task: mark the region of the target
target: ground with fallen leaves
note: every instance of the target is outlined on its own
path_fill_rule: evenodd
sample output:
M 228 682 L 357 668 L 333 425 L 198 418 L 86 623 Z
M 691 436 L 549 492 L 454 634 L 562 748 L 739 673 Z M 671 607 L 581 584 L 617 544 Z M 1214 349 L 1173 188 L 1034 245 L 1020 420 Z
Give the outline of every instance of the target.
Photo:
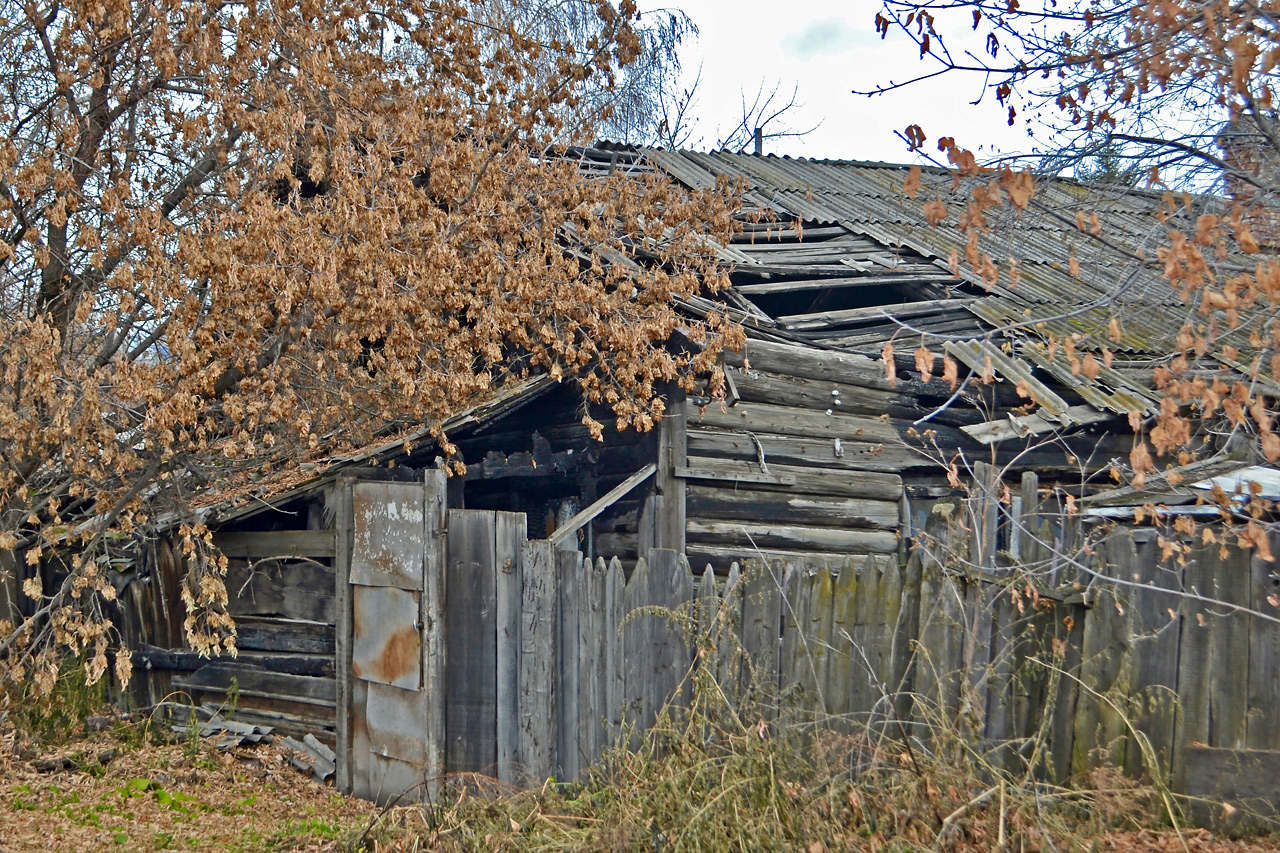
M 83 736 L 60 746 L 38 746 L 9 732 L 0 734 L 0 852 L 51 851 L 258 851 L 267 850 L 312 851 L 345 850 L 377 813 L 372 804 L 344 797 L 291 767 L 281 747 L 266 744 L 223 751 L 215 749 L 210 741 L 156 744 L 138 724 L 118 723 L 99 733 Z
M 496 798 L 475 778 L 444 799 L 433 813 L 411 806 L 383 812 L 372 804 L 342 796 L 291 766 L 285 749 L 273 743 L 219 750 L 211 740 L 185 739 L 164 743 L 147 721 L 108 720 L 101 731 L 81 734 L 59 745 L 39 744 L 0 729 L 0 853 L 32 851 L 341 851 L 357 849 L 378 851 L 541 850 L 605 851 L 649 848 L 643 826 L 616 819 L 600 790 L 573 787 L 559 794 L 552 786 Z M 1229 840 L 1199 829 L 1098 830 L 1056 840 L 1054 849 L 1096 853 L 1258 853 L 1280 849 L 1274 839 Z M 852 842 L 828 826 L 808 824 L 812 836 L 794 849 L 819 853 L 849 849 L 929 849 L 886 840 Z M 973 851 L 984 846 L 973 839 L 953 845 L 956 850 Z

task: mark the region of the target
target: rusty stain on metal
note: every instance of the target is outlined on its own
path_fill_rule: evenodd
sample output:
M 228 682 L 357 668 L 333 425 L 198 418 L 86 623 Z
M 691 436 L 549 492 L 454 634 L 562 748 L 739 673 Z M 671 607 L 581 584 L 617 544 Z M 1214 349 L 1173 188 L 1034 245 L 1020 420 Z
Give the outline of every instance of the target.
M 390 587 L 352 585 L 353 618 L 352 673 L 357 678 L 411 690 L 419 689 L 421 682 L 422 639 L 420 628 L 419 593 Z

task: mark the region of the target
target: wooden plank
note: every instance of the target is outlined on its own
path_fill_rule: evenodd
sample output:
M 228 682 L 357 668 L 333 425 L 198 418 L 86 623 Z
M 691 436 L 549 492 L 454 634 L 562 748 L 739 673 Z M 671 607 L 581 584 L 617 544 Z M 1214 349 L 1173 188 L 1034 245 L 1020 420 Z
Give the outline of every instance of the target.
M 604 746 L 604 646 L 607 640 L 603 639 L 605 578 L 608 569 L 602 557 L 593 562 L 584 560 L 580 577 L 582 588 L 580 601 L 577 644 L 579 651 L 579 708 L 578 715 L 580 731 L 579 744 L 582 767 L 588 767 L 599 758 Z
M 647 557 L 641 556 L 627 581 L 623 594 L 621 633 L 623 654 L 620 667 L 623 675 L 623 727 L 639 730 L 646 729 L 653 724 L 648 715 L 649 709 L 645 707 L 646 689 L 652 682 L 653 663 L 650 627 L 651 623 L 640 610 L 649 605 L 652 595 L 652 572 Z M 633 735 L 632 746 L 638 742 Z
M 742 402 L 807 408 L 823 412 L 829 409 L 838 409 L 842 412 L 877 415 L 888 413 L 892 416 L 907 417 L 914 409 L 906 395 L 885 389 L 854 384 L 855 379 L 839 380 L 807 379 L 754 370 L 743 372 L 735 372 L 732 377 Z M 883 377 L 883 366 L 879 369 Z
M 692 427 L 689 432 L 689 451 L 691 455 L 757 461 L 763 456 L 767 465 L 778 463 L 795 466 L 894 473 L 913 467 L 936 467 L 936 463 L 911 447 L 884 443 L 860 442 L 843 442 L 839 445 L 822 439 L 777 435 L 749 435 L 745 433 L 718 431 Z
M 689 467 L 676 472 L 687 479 L 721 483 L 725 488 L 737 484 L 747 484 L 750 489 L 760 491 L 783 491 L 790 493 L 897 501 L 903 492 L 902 479 L 896 472 L 857 472 L 784 465 L 779 463 L 767 463 L 767 474 L 760 467 L 758 461 L 698 457 L 692 459 Z
M 743 352 L 724 352 L 724 364 L 741 368 L 749 360 L 752 369 L 804 379 L 813 379 L 819 382 L 837 382 L 891 391 L 893 388 L 885 375 L 883 361 L 849 352 L 838 352 L 811 347 L 764 341 L 748 341 Z
M 235 658 L 236 662 L 283 674 L 332 678 L 336 675 L 333 655 L 290 653 L 265 653 L 240 650 Z M 146 643 L 139 643 L 132 649 L 133 661 L 136 668 L 164 669 L 186 672 L 193 672 L 209 664 L 211 659 L 191 650 L 162 649 Z
M 230 559 L 240 558 L 253 560 L 274 558 L 307 557 L 321 559 L 333 558 L 336 547 L 335 530 L 290 530 L 283 531 L 221 532 L 214 534 L 214 546 Z
M 772 716 L 776 711 L 777 692 L 779 688 L 779 647 L 782 625 L 782 582 L 785 565 L 780 561 L 765 562 L 759 559 L 745 560 L 745 568 L 742 579 L 743 588 L 743 631 L 742 642 L 746 669 L 742 679 L 744 688 L 760 713 Z
M 658 464 L 655 480 L 655 489 L 665 497 L 664 515 L 658 521 L 655 544 L 659 547 L 683 553 L 685 549 L 686 486 L 685 479 L 675 476 L 676 469 L 687 467 L 687 409 L 684 391 L 676 383 L 668 385 L 667 409 L 658 426 Z
M 292 653 L 326 654 L 333 658 L 336 649 L 335 626 L 327 623 L 266 617 L 241 617 L 236 620 L 236 646 L 241 652 L 254 651 Z
M 335 568 L 310 561 L 264 562 L 251 566 L 240 560 L 231 560 L 225 581 L 228 594 L 228 612 L 233 616 L 274 616 L 335 624 L 337 619 Z M 169 645 L 176 647 L 183 643 L 170 641 Z
M 1087 613 L 1084 626 L 1081 671 L 1081 691 L 1077 702 L 1073 770 L 1082 774 L 1097 766 L 1124 764 L 1127 732 L 1124 716 L 1129 696 L 1129 654 L 1131 635 L 1124 602 L 1118 597 L 1116 585 L 1101 581 L 1094 590 L 1094 605 Z M 1133 572 L 1132 555 L 1126 540 L 1112 540 L 1096 554 L 1095 571 L 1103 576 L 1128 578 Z
M 558 710 L 557 705 L 557 683 L 556 644 L 559 621 L 558 612 L 558 585 L 555 547 L 543 539 L 524 543 L 521 563 L 523 572 L 519 698 L 520 725 L 518 755 L 531 782 L 550 777 L 555 771 Z
M 609 723 L 606 732 L 607 743 L 614 744 L 618 742 L 624 717 L 623 706 L 625 699 L 624 671 L 625 663 L 623 644 L 624 593 L 626 582 L 621 563 L 615 556 L 608 563 L 604 586 L 604 614 L 601 634 L 604 644 L 604 687 L 603 691 L 604 707 Z
M 1194 815 L 1224 832 L 1253 829 L 1275 829 L 1280 813 L 1280 751 L 1236 750 L 1218 748 L 1190 747 L 1185 752 L 1187 786 L 1186 794 L 1204 804 Z M 1220 806 L 1227 802 L 1232 808 L 1230 814 Z
M 897 553 L 898 543 L 896 532 L 889 530 L 869 530 L 790 526 L 765 522 L 759 524 L 692 519 L 687 523 L 690 542 L 746 548 L 787 549 L 819 551 L 836 554 Z
M 1155 753 L 1161 777 L 1167 780 L 1172 761 L 1177 710 L 1177 688 L 1179 672 L 1179 636 L 1181 625 L 1176 613 L 1177 593 L 1182 587 L 1182 569 L 1175 564 L 1164 568 L 1159 567 L 1159 550 L 1154 540 L 1137 545 L 1127 531 L 1119 535 L 1129 540 L 1133 549 L 1134 580 L 1148 585 L 1125 590 L 1131 638 L 1130 712 L 1134 726 L 1145 734 Z M 1136 778 L 1155 769 L 1146 766 L 1146 757 L 1131 742 L 1125 756 L 1125 771 Z
M 904 274 L 871 275 L 842 278 L 824 278 L 820 279 L 780 281 L 735 285 L 734 290 L 741 293 L 751 295 L 767 295 L 796 292 L 803 290 L 817 290 L 840 289 L 879 286 L 887 284 L 943 283 L 954 281 L 947 273 L 927 273 L 914 271 Z
M 829 662 L 835 651 L 833 632 L 834 599 L 834 578 L 830 569 L 822 568 L 815 572 L 809 589 L 808 620 L 806 631 L 810 653 L 811 666 L 802 671 L 801 686 L 811 697 L 809 704 L 815 713 L 815 722 L 823 723 L 830 717 L 826 678 L 829 667 Z
M 424 707 L 425 762 L 423 768 L 427 797 L 434 800 L 445 777 L 447 665 L 447 635 L 445 617 L 446 597 L 448 498 L 448 477 L 444 469 L 429 469 L 424 472 L 423 590 L 421 611 L 424 691 L 420 699 Z
M 521 640 L 522 588 L 521 556 L 526 538 L 527 519 L 525 513 L 497 512 L 495 516 L 495 532 L 496 596 L 495 603 L 497 644 L 496 649 L 497 673 L 496 695 L 497 731 L 497 774 L 500 782 L 512 784 L 520 783 L 519 726 L 519 680 Z
M 1211 722 L 1209 746 L 1234 750 L 1245 749 L 1247 742 L 1248 679 L 1250 651 L 1248 617 L 1238 609 L 1208 615 L 1210 636 L 1209 653 L 1209 711 Z M 1198 557 L 1214 568 L 1210 597 L 1245 609 L 1251 604 L 1252 570 L 1252 552 L 1244 549 L 1230 548 L 1226 560 L 1218 560 L 1217 547 L 1200 545 Z
M 651 602 L 658 610 L 647 617 L 651 621 L 650 633 L 653 645 L 654 678 L 647 702 L 656 717 L 668 703 L 681 703 L 682 697 L 678 691 L 691 663 L 691 657 L 686 646 L 680 618 L 692 598 L 694 581 L 685 557 L 670 549 L 655 549 L 651 552 L 650 567 L 653 595 Z
M 899 721 L 906 722 L 912 719 L 912 699 L 915 687 L 915 645 L 919 638 L 919 624 L 921 607 L 923 559 L 918 549 L 913 549 L 902 571 L 902 601 L 894 631 L 893 668 L 895 679 L 889 686 L 894 698 L 894 711 Z
M 852 723 L 854 681 L 863 670 L 862 664 L 854 645 L 853 635 L 855 627 L 859 573 L 851 560 L 847 560 L 834 577 L 832 587 L 832 613 L 831 632 L 833 649 L 827 660 L 825 699 L 828 711 L 838 723 L 837 727 L 840 731 L 849 732 L 854 730 Z
M 495 513 L 477 510 L 449 510 L 448 517 L 445 617 L 446 645 L 446 737 L 445 766 L 448 772 L 492 772 L 497 759 L 496 728 L 496 651 L 497 635 L 496 620 Z
M 579 739 L 580 731 L 580 670 L 579 621 L 583 555 L 576 551 L 556 551 L 559 602 L 558 665 L 559 725 L 557 740 L 557 779 L 577 780 L 582 768 Z
M 1258 750 L 1280 750 L 1280 670 L 1280 625 L 1273 621 L 1256 617 L 1249 617 L 1248 703 L 1247 748 Z M 1251 559 L 1252 607 L 1257 613 L 1273 616 L 1280 615 L 1280 605 L 1274 603 L 1280 595 L 1280 564 L 1262 559 L 1254 552 Z M 1271 548 L 1273 553 L 1280 553 L 1280 542 L 1272 536 Z
M 829 551 L 801 551 L 770 548 L 714 545 L 691 541 L 687 548 L 688 558 L 695 563 L 703 564 L 711 563 L 718 573 L 725 573 L 734 562 L 744 562 L 751 559 L 774 561 L 814 570 L 825 568 L 835 571 L 852 557 L 860 563 L 866 553 L 841 553 Z
M 848 442 L 900 442 L 902 437 L 893 425 L 876 417 L 843 413 L 843 405 L 835 406 L 836 397 L 832 397 L 826 411 L 761 403 L 741 402 L 729 409 L 714 403 L 701 407 L 690 403 L 685 410 L 690 424 L 729 430 L 749 430 L 753 432 L 840 440 Z
M 1189 596 L 1183 596 L 1178 607 L 1181 625 L 1179 655 L 1178 700 L 1181 713 L 1176 732 L 1172 783 L 1174 790 L 1185 790 L 1188 779 L 1186 775 L 1185 748 L 1189 745 L 1209 746 L 1210 742 L 1210 697 L 1211 681 L 1209 652 L 1211 635 L 1209 628 L 1212 612 L 1207 610 L 1207 605 Z M 1199 596 L 1211 596 L 1213 589 L 1213 568 L 1201 558 L 1187 561 L 1183 573 L 1185 590 Z
M 235 681 L 239 692 L 242 696 L 254 696 L 333 708 L 336 702 L 337 685 L 334 678 L 293 675 L 266 670 L 252 665 L 226 662 L 209 663 L 188 675 L 174 678 L 174 685 L 181 688 L 225 693 Z
M 353 520 L 352 497 L 354 482 L 350 477 L 340 477 L 332 493 L 334 556 L 335 627 L 336 711 L 336 752 L 335 785 L 341 793 L 353 793 L 357 777 L 355 765 L 367 763 L 356 758 L 352 748 L 352 715 L 357 713 L 353 700 L 351 678 L 353 623 L 349 576 L 353 543 Z M 363 716 L 363 703 L 359 714 Z
M 792 525 L 839 528 L 857 527 L 896 530 L 900 527 L 900 513 L 897 501 L 872 500 L 852 498 L 835 498 L 690 484 L 687 494 L 688 516 L 693 519 L 706 520 L 776 522 Z
M 573 534 L 654 474 L 658 467 L 653 463 L 649 463 L 586 508 L 558 527 L 548 538 L 554 546 L 566 543 Z
M 946 301 L 932 300 L 920 302 L 827 311 L 807 314 L 782 316 L 775 319 L 784 328 L 797 331 L 837 328 L 865 322 L 890 318 L 903 319 L 961 311 L 973 299 L 951 299 Z
M 814 597 L 813 589 L 816 573 L 788 566 L 787 571 L 788 580 L 783 591 L 782 602 L 782 632 L 779 667 L 780 701 L 784 731 L 812 719 L 814 680 L 813 649 L 811 644 L 809 610 Z

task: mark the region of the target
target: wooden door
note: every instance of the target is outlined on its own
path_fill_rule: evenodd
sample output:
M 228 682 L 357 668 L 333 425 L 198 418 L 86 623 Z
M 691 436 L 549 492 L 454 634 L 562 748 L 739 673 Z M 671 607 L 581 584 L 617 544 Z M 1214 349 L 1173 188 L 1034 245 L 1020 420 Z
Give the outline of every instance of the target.
M 341 485 L 350 514 L 339 511 L 339 670 L 338 782 L 341 789 L 383 804 L 401 799 L 422 800 L 433 796 L 443 772 L 444 700 L 443 588 L 445 541 L 445 477 L 442 471 L 429 471 L 422 482 L 347 482 Z M 349 530 L 342 536 L 342 516 L 349 517 Z

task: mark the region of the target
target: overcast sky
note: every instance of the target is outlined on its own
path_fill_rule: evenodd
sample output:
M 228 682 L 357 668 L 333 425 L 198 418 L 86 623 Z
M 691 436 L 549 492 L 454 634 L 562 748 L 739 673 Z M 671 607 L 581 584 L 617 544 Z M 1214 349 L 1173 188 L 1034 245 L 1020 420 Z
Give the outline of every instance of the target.
M 693 147 L 709 149 L 740 120 L 743 90 L 751 101 L 762 82 L 769 91 L 778 83 L 782 97 L 789 97 L 793 87 L 804 106 L 789 115 L 789 122 L 796 130 L 818 125 L 815 131 L 799 139 L 782 139 L 766 143 L 766 153 L 811 157 L 912 162 L 904 142 L 893 134 L 913 123 L 920 124 L 931 143 L 939 136 L 951 135 L 964 147 L 984 146 L 983 151 L 1025 151 L 1032 148 L 1024 127 L 1009 128 L 1001 110 L 989 96 L 980 106 L 969 105 L 980 93 L 977 79 L 943 78 L 888 95 L 869 98 L 852 95 L 852 88 L 870 88 L 876 81 L 903 80 L 935 68 L 917 60 L 915 48 L 903 36 L 882 41 L 874 30 L 873 19 L 880 6 L 875 0 L 798 0 L 766 3 L 752 0 L 675 0 L 668 3 L 640 0 L 642 10 L 676 7 L 685 10 L 701 31 L 697 38 L 688 42 L 682 54 L 689 78 L 703 69 L 693 112 L 700 118 L 701 139 Z

